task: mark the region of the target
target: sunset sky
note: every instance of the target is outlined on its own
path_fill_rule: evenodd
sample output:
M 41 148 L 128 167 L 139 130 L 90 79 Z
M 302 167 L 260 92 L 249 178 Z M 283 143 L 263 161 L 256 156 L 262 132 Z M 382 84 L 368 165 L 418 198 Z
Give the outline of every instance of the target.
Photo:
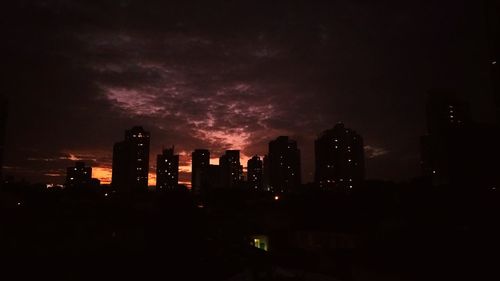
M 267 143 L 281 134 L 297 139 L 302 156 L 303 182 L 311 181 L 313 173 L 313 142 L 317 135 L 341 121 L 364 137 L 368 178 L 403 180 L 419 175 L 419 136 L 425 134 L 424 104 L 427 90 L 438 88 L 452 88 L 472 102 L 475 118 L 488 123 L 493 115 L 483 6 L 477 1 L 208 1 L 105 1 L 48 0 L 44 1 L 12 1 L 2 7 L 2 80 L 0 93 L 10 100 L 5 173 L 34 182 L 64 182 L 65 168 L 82 159 L 94 168 L 94 175 L 105 183 L 110 181 L 113 143 L 123 139 L 124 131 L 138 124 L 151 132 L 150 166 L 153 173 L 156 156 L 162 148 L 174 145 L 180 156 L 180 182 L 188 182 L 190 177 L 190 152 L 196 148 L 210 148 L 214 162 L 227 149 L 241 149 L 243 165 L 251 155 L 267 153 Z

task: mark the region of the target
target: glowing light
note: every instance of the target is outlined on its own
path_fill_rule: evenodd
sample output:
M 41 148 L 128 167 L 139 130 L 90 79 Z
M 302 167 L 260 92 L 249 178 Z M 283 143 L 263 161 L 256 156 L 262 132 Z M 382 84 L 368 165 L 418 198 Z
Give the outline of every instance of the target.
M 103 167 L 92 167 L 93 177 L 98 179 L 100 180 L 102 184 L 110 184 L 111 182 L 112 171 L 111 168 Z
M 277 194 L 274 198 L 275 201 L 279 200 L 279 196 Z

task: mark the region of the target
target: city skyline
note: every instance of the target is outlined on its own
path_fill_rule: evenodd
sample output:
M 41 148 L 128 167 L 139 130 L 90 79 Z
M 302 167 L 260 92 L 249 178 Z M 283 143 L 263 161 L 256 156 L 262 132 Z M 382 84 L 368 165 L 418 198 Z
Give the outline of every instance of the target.
M 302 281 L 499 280 L 496 259 L 500 246 L 498 221 L 500 203 L 500 0 L 380 1 L 356 0 L 253 0 L 169 0 L 23 0 L 2 2 L 2 59 L 0 93 L 0 251 L 7 261 L 3 275 L 19 279 L 104 280 L 161 280 Z
M 93 165 L 93 171 L 104 184 L 111 180 L 112 144 L 120 138 L 122 129 L 141 124 L 152 133 L 151 155 L 160 154 L 163 146 L 175 145 L 180 157 L 180 182 L 190 182 L 190 152 L 197 148 L 210 147 L 213 155 L 220 156 L 228 149 L 240 149 L 244 166 L 252 155 L 264 155 L 269 140 L 286 134 L 299 142 L 303 154 L 302 175 L 304 183 L 314 179 L 314 142 L 319 132 L 342 121 L 362 134 L 365 142 L 367 179 L 405 180 L 420 175 L 420 136 L 425 133 L 425 102 L 427 90 L 449 88 L 471 101 L 474 119 L 491 123 L 496 117 L 490 72 L 491 62 L 483 2 L 468 4 L 464 1 L 440 1 L 436 3 L 409 2 L 404 5 L 392 0 L 389 4 L 336 1 L 330 3 L 232 4 L 215 1 L 209 3 L 172 3 L 128 1 L 121 3 L 89 3 L 73 0 L 64 3 L 55 1 L 34 1 L 30 3 L 7 4 L 6 31 L 8 39 L 4 45 L 6 77 L 1 92 L 9 101 L 9 112 L 5 143 L 4 174 L 34 182 L 64 183 L 65 170 L 73 161 L 81 160 Z M 154 186 L 154 173 L 150 173 L 150 184 Z

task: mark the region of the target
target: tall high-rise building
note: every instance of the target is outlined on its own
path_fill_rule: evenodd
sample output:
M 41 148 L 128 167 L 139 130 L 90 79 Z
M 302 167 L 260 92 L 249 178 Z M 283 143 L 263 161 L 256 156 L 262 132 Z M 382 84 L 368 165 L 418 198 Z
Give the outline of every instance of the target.
M 267 160 L 269 167 L 268 169 L 269 173 L 269 186 L 272 191 L 277 192 L 286 192 L 291 190 L 300 186 L 301 182 L 301 174 L 300 151 L 297 146 L 297 142 L 291 139 L 287 136 L 281 136 L 269 143 L 269 150 Z
M 136 126 L 131 129 L 126 131 L 124 140 L 115 144 L 113 150 L 112 186 L 122 191 L 141 190 L 147 190 L 148 184 L 149 162 L 150 138 L 150 133 L 146 131 L 140 126 Z
M 91 184 L 92 178 L 92 169 L 90 166 L 86 166 L 84 162 L 80 161 L 76 162 L 74 167 L 67 167 L 66 187 L 70 189 L 77 188 L 85 187 Z
M 458 98 L 452 93 L 448 91 L 430 91 L 426 106 L 426 111 L 427 135 L 421 138 L 421 161 L 424 176 L 431 178 L 434 185 L 450 184 L 452 175 L 458 173 L 458 170 L 466 169 L 465 166 L 459 168 L 458 164 L 463 162 L 464 159 L 460 160 L 460 146 L 466 143 L 467 134 L 466 129 L 471 127 L 471 123 L 470 104 Z M 452 163 L 456 160 L 458 162 Z
M 221 175 L 221 183 L 222 187 L 226 188 L 230 188 L 234 187 L 240 183 L 242 179 L 242 167 L 240 163 L 240 150 L 227 150 L 224 155 L 220 156 L 219 163 Z
M 200 194 L 207 183 L 209 172 L 208 170 L 210 165 L 210 154 L 209 150 L 205 149 L 196 149 L 192 154 L 192 172 L 191 179 L 192 191 L 196 194 Z
M 177 187 L 178 183 L 179 155 L 174 155 L 174 147 L 163 150 L 162 154 L 157 155 L 156 180 L 156 186 L 158 190 L 164 190 L 173 189 Z
M 260 158 L 260 157 L 256 155 L 249 159 L 247 163 L 247 180 L 249 184 L 250 188 L 260 190 L 263 188 L 263 162 Z
M 500 184 L 500 177 L 497 169 L 498 165 L 492 164 L 492 159 L 500 158 L 500 150 L 498 146 L 499 138 L 497 130 L 488 125 L 474 122 L 471 117 L 468 103 L 463 101 L 449 94 L 432 93 L 427 104 L 427 125 L 428 135 L 421 137 L 421 155 L 423 175 L 431 180 L 434 186 L 447 185 L 464 188 L 491 188 Z
M 346 191 L 359 186 L 364 181 L 365 173 L 365 165 L 363 141 L 362 137 L 353 130 L 346 128 L 343 123 L 338 123 L 334 128 L 325 131 L 315 140 L 315 181 L 320 187 L 327 188 L 335 188 L 335 190 Z

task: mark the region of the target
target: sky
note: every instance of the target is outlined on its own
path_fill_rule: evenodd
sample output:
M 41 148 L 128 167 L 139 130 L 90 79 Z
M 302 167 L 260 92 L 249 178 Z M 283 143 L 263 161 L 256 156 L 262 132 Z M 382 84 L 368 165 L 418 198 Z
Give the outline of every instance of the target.
M 139 124 L 151 133 L 151 183 L 154 183 L 154 160 L 162 148 L 174 145 L 181 158 L 180 182 L 187 183 L 190 178 L 190 152 L 197 148 L 210 148 L 214 162 L 227 149 L 241 149 L 243 165 L 251 155 L 265 155 L 269 141 L 281 135 L 287 135 L 297 140 L 302 156 L 303 183 L 312 181 L 314 169 L 314 138 L 340 121 L 363 136 L 365 145 L 367 178 L 403 181 L 419 175 L 419 137 L 425 133 L 424 105 L 427 91 L 433 89 L 451 89 L 471 101 L 477 121 L 492 122 L 493 113 L 483 6 L 480 1 L 360 1 L 149 1 L 131 0 L 115 1 L 37 0 L 31 1 L 12 1 L 2 7 L 2 80 L 0 93 L 10 101 L 4 173 L 33 182 L 64 183 L 65 169 L 76 160 L 84 160 L 94 168 L 93 175 L 105 183 L 110 181 L 113 143 L 123 139 L 125 130 Z

